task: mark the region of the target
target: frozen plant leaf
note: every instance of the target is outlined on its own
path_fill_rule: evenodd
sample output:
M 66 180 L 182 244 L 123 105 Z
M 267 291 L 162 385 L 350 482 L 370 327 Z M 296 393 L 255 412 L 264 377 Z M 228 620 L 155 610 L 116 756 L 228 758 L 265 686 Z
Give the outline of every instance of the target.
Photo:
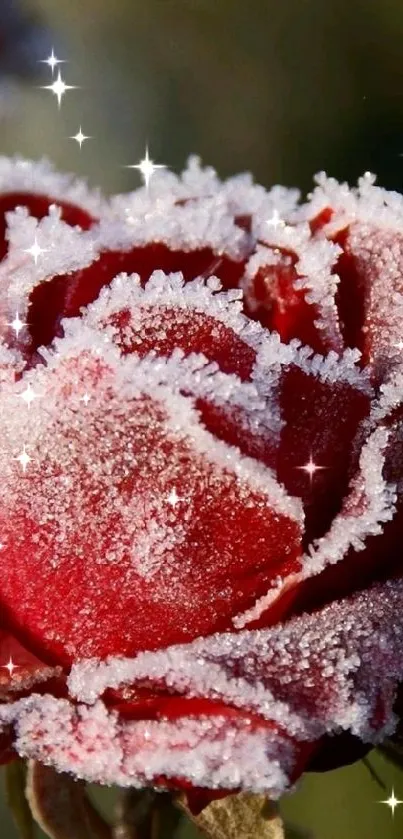
M 192 814 L 187 804 L 187 799 L 185 794 L 177 798 L 177 803 L 187 814 L 208 839 L 251 839 L 285 839 L 282 820 L 264 794 L 240 793 L 213 801 L 197 815 Z
M 59 773 L 37 761 L 30 760 L 28 766 L 26 794 L 33 817 L 37 823 L 50 839 L 112 839 L 111 829 L 93 808 L 86 796 L 85 785 L 75 780 L 65 773 Z

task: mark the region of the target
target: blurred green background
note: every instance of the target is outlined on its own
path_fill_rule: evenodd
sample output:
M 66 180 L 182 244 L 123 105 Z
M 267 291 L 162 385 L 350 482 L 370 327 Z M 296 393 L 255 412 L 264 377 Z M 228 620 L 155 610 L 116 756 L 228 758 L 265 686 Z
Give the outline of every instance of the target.
M 180 172 L 190 152 L 196 152 L 224 176 L 248 169 L 266 186 L 279 182 L 309 190 L 313 173 L 323 169 L 340 179 L 354 180 L 367 169 L 377 173 L 380 185 L 403 191 L 403 0 L 223 0 L 33 0 L 0 0 L 0 153 L 51 158 L 59 168 L 83 174 L 107 191 L 134 189 L 140 181 L 137 171 L 123 168 L 142 159 L 147 142 L 152 159 Z M 394 785 L 396 796 L 403 798 L 403 773 L 374 752 L 369 758 L 386 787 L 378 786 L 363 763 L 322 775 L 306 775 L 297 792 L 284 798 L 283 809 L 293 839 L 398 839 L 403 835 L 403 804 L 394 814 L 377 800 L 388 797 Z M 81 87 L 66 94 L 59 111 L 54 96 L 37 86 L 51 83 L 50 70 L 37 60 L 48 56 L 53 45 L 58 56 L 69 62 L 61 67 L 65 82 Z M 1 839 L 14 839 L 16 834 L 4 807 L 4 794 L 0 802 Z M 70 137 L 80 128 L 93 137 L 80 148 Z M 108 809 L 108 799 L 101 793 L 98 800 Z M 33 33 L 25 42 L 25 27 Z M 15 38 L 23 42 L 16 51 Z
M 57 55 L 69 61 L 62 68 L 65 81 L 82 87 L 65 95 L 60 113 L 52 93 L 37 89 L 31 79 L 20 89 L 14 112 L 1 122 L 0 152 L 52 157 L 58 166 L 88 174 L 91 180 L 109 190 L 132 188 L 139 182 L 138 173 L 122 167 L 139 160 L 148 141 L 152 158 L 180 171 L 190 151 L 198 153 L 224 175 L 251 168 L 259 182 L 269 185 L 276 182 L 310 188 L 312 174 L 323 168 L 338 178 L 355 179 L 365 170 L 376 171 L 383 186 L 403 188 L 403 2 L 397 0 L 247 0 L 56 0 L 0 0 L 4 20 L 10 5 L 25 9 L 45 28 L 33 45 L 41 59 L 48 55 L 53 44 Z M 80 149 L 68 136 L 75 134 L 81 123 L 84 133 L 95 136 Z M 50 71 L 43 65 L 39 65 L 46 85 Z

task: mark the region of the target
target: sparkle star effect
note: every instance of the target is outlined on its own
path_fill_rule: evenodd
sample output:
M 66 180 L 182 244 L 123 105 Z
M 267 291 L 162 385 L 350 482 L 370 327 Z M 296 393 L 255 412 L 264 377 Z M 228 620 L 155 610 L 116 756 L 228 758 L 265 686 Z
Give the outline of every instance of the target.
M 124 168 L 138 169 L 142 176 L 146 188 L 148 188 L 151 178 L 157 169 L 163 169 L 167 168 L 165 164 L 155 164 L 149 157 L 148 147 L 146 147 L 145 157 L 137 164 L 133 164 Z
M 10 677 L 12 677 L 14 670 L 18 668 L 18 665 L 15 665 L 11 657 L 11 655 L 8 662 L 8 663 L 4 665 L 0 665 L 0 667 L 8 670 Z
M 174 507 L 181 499 L 177 494 L 175 487 L 170 491 L 170 492 L 167 498 L 167 503 Z
M 312 484 L 312 478 L 316 471 L 325 469 L 326 467 L 317 465 L 313 460 L 311 452 L 310 458 L 308 462 L 302 466 L 294 467 L 304 471 L 309 475 L 310 481 L 311 486 Z
M 61 60 L 56 57 L 54 53 L 54 49 L 52 46 L 52 50 L 50 55 L 49 57 L 45 59 L 40 61 L 39 63 L 43 63 L 47 64 L 50 68 L 52 72 L 52 76 L 53 75 L 55 68 L 58 64 L 65 63 L 65 60 Z
M 57 78 L 51 85 L 41 86 L 42 90 L 43 89 L 49 90 L 57 97 L 59 109 L 61 105 L 61 101 L 63 96 L 67 90 L 77 89 L 77 86 L 67 85 L 62 78 L 59 70 Z
M 47 252 L 47 249 L 41 248 L 38 242 L 36 236 L 33 245 L 29 248 L 24 250 L 24 252 L 30 255 L 34 259 L 35 265 L 37 265 L 38 259 L 41 255 Z
M 267 224 L 275 229 L 278 227 L 284 228 L 286 226 L 285 221 L 281 218 L 279 213 L 277 209 L 275 209 L 271 218 L 266 221 Z
M 392 816 L 394 816 L 394 812 L 396 808 L 398 805 L 403 803 L 403 801 L 400 800 L 395 797 L 394 787 L 392 790 L 391 794 L 388 799 L 379 801 L 378 803 L 382 803 L 390 807 L 392 814 Z
M 85 140 L 93 138 L 89 135 L 85 135 L 82 131 L 81 124 L 79 130 L 75 135 L 72 135 L 68 138 L 75 140 L 78 144 L 81 150 L 82 145 Z
M 17 338 L 21 330 L 26 326 L 26 322 L 21 321 L 19 315 L 18 311 L 17 311 L 14 319 L 12 322 L 8 322 L 7 325 L 13 328 L 14 331 Z
M 395 346 L 398 350 L 403 350 L 403 340 L 401 340 L 393 345 Z
M 24 473 L 26 472 L 26 468 L 28 464 L 32 459 L 27 453 L 25 449 L 25 444 L 23 447 L 23 451 L 21 454 L 14 458 L 16 460 L 20 462 L 22 469 Z
M 89 393 L 85 393 L 80 399 L 80 401 L 83 401 L 87 407 L 89 401 L 91 397 L 87 394 Z
M 29 408 L 33 400 L 39 396 L 31 387 L 30 383 L 29 383 L 24 391 L 20 394 L 19 395 L 20 398 L 24 399 Z

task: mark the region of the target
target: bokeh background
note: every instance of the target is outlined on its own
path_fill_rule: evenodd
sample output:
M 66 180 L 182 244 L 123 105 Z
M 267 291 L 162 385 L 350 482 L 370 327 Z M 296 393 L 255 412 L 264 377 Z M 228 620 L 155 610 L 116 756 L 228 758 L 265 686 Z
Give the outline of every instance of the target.
M 0 154 L 20 154 L 31 158 L 50 157 L 60 169 L 78 172 L 107 191 L 134 189 L 139 183 L 138 172 L 123 168 L 142 159 L 147 142 L 152 159 L 180 172 L 189 154 L 195 151 L 223 176 L 250 169 L 260 183 L 295 185 L 308 192 L 315 172 L 324 170 L 340 179 L 354 181 L 366 170 L 377 172 L 379 184 L 403 192 L 403 0 L 147 0 L 0 0 Z M 290 839 L 399 839 L 403 834 L 403 804 L 392 814 L 379 800 L 389 796 L 393 786 L 398 798 L 403 798 L 403 772 L 374 751 L 368 761 L 379 777 L 378 783 L 363 762 L 325 775 L 307 775 L 295 793 L 285 798 L 282 805 Z M 38 86 L 51 83 L 50 69 L 38 61 L 47 57 L 53 45 L 57 55 L 69 62 L 62 66 L 65 81 L 80 88 L 67 93 L 59 111 L 54 95 Z M 4 793 L 0 801 L 0 839 L 14 839 L 17 835 L 4 806 Z M 70 137 L 81 128 L 90 138 L 81 148 Z M 108 812 L 110 794 L 97 792 L 99 804 Z

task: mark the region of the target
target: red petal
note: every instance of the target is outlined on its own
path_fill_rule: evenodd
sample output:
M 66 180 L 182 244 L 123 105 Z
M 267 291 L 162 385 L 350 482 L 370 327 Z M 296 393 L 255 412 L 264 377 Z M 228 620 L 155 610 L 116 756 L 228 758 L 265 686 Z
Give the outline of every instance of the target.
M 172 250 L 165 244 L 152 243 L 126 251 L 103 251 L 98 260 L 86 268 L 64 276 L 59 276 L 37 286 L 31 294 L 28 322 L 34 350 L 43 345 L 49 345 L 56 335 L 62 335 L 60 321 L 65 317 L 79 316 L 81 307 L 86 306 L 97 298 L 102 288 L 109 285 L 113 278 L 121 272 L 138 273 L 144 284 L 155 269 L 163 269 L 166 273 L 181 271 L 187 281 L 201 275 L 218 276 L 226 288 L 236 287 L 243 271 L 244 263 L 234 261 L 225 256 L 217 258 L 209 248 L 186 252 Z
M 219 281 L 215 279 L 205 283 L 201 280 L 185 283 L 181 274 L 166 275 L 155 271 L 143 290 L 136 275 L 118 277 L 94 305 L 88 307 L 83 323 L 106 333 L 125 355 L 135 353 L 142 359 L 150 353 L 169 357 L 179 352 L 189 357 L 192 353 L 201 354 L 220 368 L 222 395 L 217 403 L 217 388 L 208 385 L 206 395 L 200 392 L 198 375 L 194 377 L 195 390 L 188 381 L 180 392 L 194 396 L 205 427 L 230 445 L 238 446 L 245 455 L 259 459 L 273 467 L 275 463 L 275 451 L 278 441 L 278 427 L 275 423 L 275 406 L 262 397 L 254 385 L 242 386 L 242 381 L 251 379 L 256 357 L 256 350 L 263 338 L 263 330 L 249 322 L 240 312 L 239 293 L 219 292 Z
M 126 653 L 187 639 L 230 626 L 232 616 L 248 607 L 281 575 L 285 576 L 299 568 L 300 516 L 299 505 L 286 498 L 269 473 L 253 461 L 246 461 L 202 430 L 185 399 L 151 384 L 149 367 L 143 382 L 140 367 L 120 368 L 121 362 L 114 369 L 83 352 L 60 362 L 56 356 L 51 371 L 37 367 L 31 384 L 41 395 L 26 412 L 15 413 L 15 394 L 3 395 L 1 420 L 8 443 L 2 452 L 5 482 L 1 516 L 3 581 L 1 594 L 12 625 L 39 647 L 65 662 L 77 656 Z M 25 438 L 32 459 L 24 475 L 15 459 Z M 92 397 L 85 408 L 79 397 L 88 389 Z M 178 498 L 171 505 L 170 494 L 175 487 Z M 141 394 L 135 388 L 138 373 Z
M 144 305 L 132 313 L 126 310 L 115 314 L 105 321 L 105 325 L 112 325 L 116 330 L 116 342 L 125 354 L 134 352 L 143 357 L 152 351 L 163 356 L 170 356 L 175 349 L 181 349 L 187 354 L 194 352 L 204 354 L 209 360 L 217 362 L 223 373 L 235 373 L 243 380 L 249 379 L 257 353 L 229 327 L 206 313 L 190 309 L 182 309 L 166 306 L 154 305 Z
M 267 790 L 277 797 L 299 773 L 324 734 L 348 730 L 368 741 L 377 740 L 385 724 L 389 733 L 393 724 L 392 709 L 403 666 L 399 621 L 403 592 L 402 582 L 389 582 L 347 600 L 265 631 L 218 634 L 152 653 L 144 653 L 131 660 L 85 661 L 76 663 L 69 680 L 71 693 L 83 704 L 73 704 L 49 696 L 33 697 L 0 708 L 1 723 L 16 725 L 16 747 L 20 754 L 48 762 L 59 771 L 69 771 L 87 779 L 104 783 L 144 785 L 149 783 L 187 788 L 189 784 L 204 788 Z M 119 685 L 136 682 L 168 686 L 173 695 L 160 697 L 160 707 L 140 720 L 134 707 L 133 719 L 112 714 L 97 698 L 108 684 Z
M 351 442 L 355 437 L 360 421 L 369 414 L 370 400 L 366 394 L 345 383 L 325 382 L 292 366 L 282 377 L 280 403 L 284 422 L 278 454 L 277 469 L 279 479 L 291 494 L 303 498 L 306 517 L 305 544 L 309 544 L 313 539 L 325 533 L 335 515 L 340 509 L 348 487 L 349 480 L 356 464 L 352 458 Z M 311 458 L 319 468 L 312 476 L 301 468 L 310 462 Z
M 276 265 L 262 266 L 258 271 L 251 286 L 251 291 L 258 307 L 248 313 L 253 317 L 257 317 L 262 324 L 270 330 L 278 332 L 283 342 L 287 343 L 293 338 L 299 338 L 303 343 L 312 347 L 316 352 L 323 353 L 329 348 L 326 341 L 324 341 L 323 334 L 315 325 L 320 313 L 316 306 L 306 301 L 306 291 L 295 288 L 295 282 L 298 278 L 295 266 L 296 257 L 292 257 L 291 254 L 284 254 L 284 264 L 280 262 Z
M 403 595 L 403 580 L 374 587 L 344 601 L 335 602 L 311 615 L 305 614 L 267 630 L 220 634 L 155 652 L 146 652 L 133 659 L 111 659 L 107 662 L 79 662 L 74 666 L 69 681 L 70 692 L 80 701 L 95 702 L 108 686 L 145 685 L 160 691 L 168 689 L 183 696 L 160 697 L 159 715 L 170 720 L 192 712 L 201 715 L 218 713 L 219 702 L 228 705 L 225 716 L 236 716 L 237 710 L 253 715 L 260 714 L 278 731 L 282 729 L 302 740 L 347 728 L 369 740 L 383 727 L 391 715 L 397 686 L 403 674 L 403 658 L 398 621 Z M 367 701 L 363 704 L 359 700 L 364 693 Z
M 0 717 L 16 724 L 16 746 L 20 754 L 41 760 L 61 771 L 73 772 L 77 777 L 100 782 L 144 787 L 149 785 L 176 788 L 202 787 L 236 791 L 241 788 L 272 793 L 276 798 L 301 770 L 316 747 L 313 742 L 293 742 L 281 728 L 255 715 L 217 703 L 210 713 L 193 714 L 190 702 L 189 713 L 176 715 L 171 720 L 169 714 L 158 720 L 123 720 L 111 714 L 99 703 L 92 707 L 54 700 L 50 696 L 41 698 L 35 697 L 0 710 Z

